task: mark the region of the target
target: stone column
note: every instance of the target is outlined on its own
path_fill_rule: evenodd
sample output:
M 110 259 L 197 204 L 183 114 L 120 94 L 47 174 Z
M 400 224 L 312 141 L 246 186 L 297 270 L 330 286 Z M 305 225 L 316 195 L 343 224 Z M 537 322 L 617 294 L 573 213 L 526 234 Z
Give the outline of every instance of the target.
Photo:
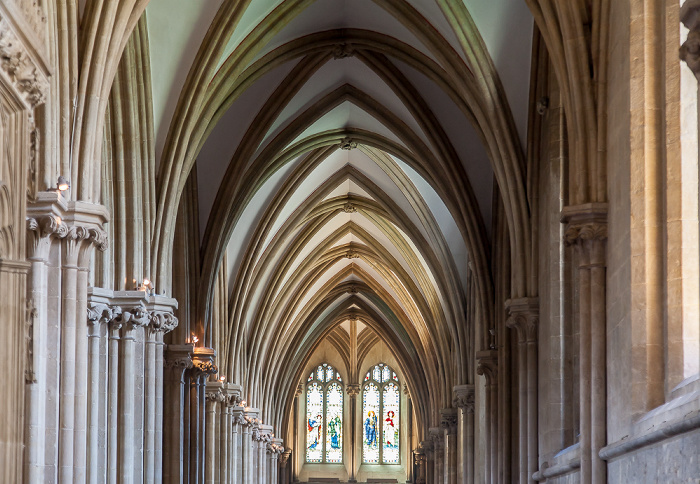
M 145 408 L 144 429 L 144 483 L 156 483 L 161 481 L 163 476 L 163 394 L 164 390 L 163 335 L 178 326 L 178 319 L 173 315 L 178 303 L 173 299 L 162 296 L 149 296 L 147 306 L 149 313 L 149 323 L 146 330 L 145 365 L 145 373 L 146 377 L 144 401 Z
M 89 404 L 88 419 L 88 453 L 87 457 L 89 465 L 88 483 L 98 483 L 101 475 L 105 475 L 105 469 L 98 469 L 99 455 L 100 426 L 99 417 L 100 395 L 100 378 L 103 373 L 100 368 L 100 341 L 103 325 L 108 325 L 116 318 L 120 316 L 122 311 L 121 307 L 98 302 L 91 302 L 88 308 L 88 322 L 90 326 L 88 359 L 89 377 L 88 383 L 89 393 L 88 398 Z
M 413 452 L 414 461 L 413 463 L 416 470 L 415 473 L 415 484 L 426 484 L 426 475 L 427 459 L 426 454 L 419 450 Z
M 300 404 L 299 406 L 300 395 L 302 395 L 304 388 L 302 383 L 298 383 L 295 393 L 293 408 L 293 416 L 294 430 L 293 435 L 297 435 L 295 434 L 302 429 L 299 428 L 299 420 Z M 300 468 L 299 468 L 301 456 L 294 451 L 290 459 L 292 460 L 291 467 L 291 481 L 297 482 L 299 478 Z M 353 464 L 353 468 L 352 472 L 354 477 L 355 467 L 354 463 L 355 459 L 355 452 L 353 448 L 352 456 Z M 294 442 L 293 445 L 297 446 L 299 442 Z M 300 435 L 305 435 L 303 430 Z
M 235 456 L 240 454 L 240 450 L 236 446 L 236 437 L 238 434 L 238 427 L 235 422 L 234 409 L 237 408 L 241 401 L 241 386 L 230 383 L 224 383 L 222 389 L 224 396 L 224 410 L 221 417 L 221 431 L 220 435 L 221 457 L 222 462 L 220 476 L 220 482 L 224 483 L 233 482 L 238 482 L 234 470 L 234 462 Z
M 190 438 L 189 443 L 190 467 L 190 484 L 200 484 L 205 482 L 206 433 L 205 428 L 206 421 L 205 408 L 205 395 L 206 381 L 209 376 L 219 372 L 214 362 L 216 354 L 212 348 L 195 347 L 192 358 L 193 366 L 189 371 L 190 382 L 189 411 Z
M 485 478 L 485 482 L 497 482 L 498 478 L 497 460 L 496 458 L 498 451 L 498 419 L 497 366 L 497 354 L 495 350 L 477 352 L 477 374 L 484 376 L 486 380 L 486 392 L 485 425 L 486 433 L 485 470 L 484 474 Z
M 285 450 L 283 446 L 283 440 L 279 438 L 275 438 L 273 437 L 269 446 L 268 445 L 268 450 L 270 453 L 270 460 L 269 477 L 268 482 L 271 484 L 280 484 L 279 473 L 279 459 Z
M 347 384 L 346 391 L 350 399 L 350 442 L 357 442 L 357 397 L 360 392 L 360 384 Z M 356 454 L 354 446 L 351 446 L 350 453 L 351 457 L 349 482 L 356 482 L 357 463 L 356 462 Z
M 193 367 L 194 346 L 190 344 L 186 345 L 167 345 L 165 353 L 164 389 L 167 405 L 164 410 L 164 416 L 165 422 L 163 434 L 163 482 L 168 483 L 186 482 L 187 479 L 183 465 L 183 457 L 185 453 L 185 431 L 184 426 L 186 422 L 185 411 L 187 407 L 186 400 L 189 396 L 185 378 L 185 372 Z
M 607 204 L 600 204 L 565 207 L 562 213 L 562 221 L 567 224 L 565 234 L 565 243 L 575 246 L 579 268 L 579 304 L 580 346 L 579 350 L 580 372 L 580 416 L 581 482 L 585 484 L 589 483 L 604 484 L 607 480 L 607 466 L 605 461 L 600 458 L 599 451 L 607 444 L 606 367 L 606 254 L 607 232 Z
M 458 421 L 457 408 L 441 409 L 441 427 L 443 431 L 443 438 L 442 442 L 443 450 L 443 484 L 457 484 L 457 464 L 458 460 L 457 451 L 457 425 Z
M 257 441 L 259 437 L 258 420 L 259 410 L 247 407 L 245 410 L 244 415 L 247 424 L 244 428 L 242 447 L 243 451 L 243 482 L 248 483 L 256 482 L 257 476 L 255 466 L 256 456 L 254 451 L 255 447 L 254 445 Z
M 244 408 L 236 404 L 232 409 L 232 426 L 233 430 L 232 437 L 231 481 L 232 482 L 243 482 L 243 445 L 244 441 L 243 436 L 244 429 L 247 429 L 247 422 L 244 416 Z
M 523 298 L 506 301 L 506 307 L 508 315 L 507 326 L 516 330 L 518 337 L 518 353 L 519 371 L 518 375 L 519 391 L 519 430 L 520 484 L 534 483 L 533 475 L 539 468 L 538 458 L 537 421 L 538 410 L 537 389 L 537 374 L 538 370 L 537 351 L 537 329 L 539 317 L 539 302 L 537 298 Z
M 218 481 L 219 468 L 225 465 L 221 458 L 220 436 L 217 430 L 217 422 L 219 419 L 221 406 L 225 401 L 225 396 L 223 392 L 223 383 L 216 381 L 206 383 L 206 428 L 205 432 L 206 438 L 205 461 L 205 483 L 212 484 Z
M 425 483 L 431 484 L 434 482 L 435 472 L 435 455 L 432 440 L 421 441 L 420 447 L 421 451 L 425 454 L 426 458 L 425 465 Z M 428 435 L 428 439 L 430 439 L 430 435 Z
M 281 477 L 279 481 L 280 484 L 291 484 L 290 473 L 288 472 L 289 468 L 289 462 L 291 454 L 291 450 L 288 449 L 283 451 L 280 455 L 279 460 L 280 471 Z
M 454 387 L 453 392 L 453 405 L 458 408 L 458 451 L 459 455 L 458 470 L 458 482 L 474 484 L 474 415 L 475 393 L 474 385 L 459 385 Z
M 135 401 L 135 352 L 136 348 L 135 333 L 138 329 L 146 326 L 149 321 L 149 315 L 144 306 L 138 306 L 133 308 L 123 309 L 122 313 L 117 319 L 123 327 L 120 342 L 120 366 L 119 419 L 118 430 L 119 482 L 127 484 L 134 482 L 135 455 L 134 451 L 135 417 L 136 412 Z
M 269 481 L 268 448 L 271 443 L 273 427 L 269 425 L 261 424 L 259 428 L 258 455 L 258 482 L 261 484 L 267 484 Z
M 432 442 L 433 458 L 434 463 L 433 472 L 433 482 L 436 484 L 444 484 L 445 471 L 444 467 L 444 431 L 439 427 L 433 427 L 428 430 Z

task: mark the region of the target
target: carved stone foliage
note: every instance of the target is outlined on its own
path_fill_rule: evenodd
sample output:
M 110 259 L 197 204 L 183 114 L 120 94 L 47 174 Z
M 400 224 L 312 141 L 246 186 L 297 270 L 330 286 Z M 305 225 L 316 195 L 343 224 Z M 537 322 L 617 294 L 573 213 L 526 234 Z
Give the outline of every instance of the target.
M 178 320 L 171 311 L 154 310 L 150 312 L 149 319 L 149 328 L 154 331 L 170 332 L 178 326 Z
M 506 306 L 508 317 L 507 316 L 506 326 L 517 330 L 520 342 L 533 342 L 537 340 L 537 330 L 539 318 L 539 302 L 537 298 L 521 298 L 507 301 Z
M 451 408 L 441 410 L 441 418 L 440 427 L 451 432 L 456 431 L 458 421 L 458 417 L 456 409 Z
M 50 237 L 79 241 L 87 241 L 91 242 L 101 251 L 106 251 L 108 247 L 108 237 L 106 231 L 100 228 L 77 225 L 69 225 L 65 223 L 57 216 L 51 214 L 36 218 L 30 217 L 27 218 L 27 230 L 35 235 L 35 245 L 38 245 L 40 239 Z
M 477 352 L 477 369 L 476 367 L 477 374 L 484 376 L 486 379 L 487 384 L 495 384 L 497 376 L 497 366 L 498 368 L 496 351 L 490 350 L 490 351 Z
M 351 397 L 351 398 L 355 398 L 360 392 L 360 385 L 358 384 L 348 384 L 346 388 L 347 395 Z
M 32 107 L 43 103 L 48 89 L 48 81 L 26 51 L 22 43 L 12 30 L 6 18 L 0 17 L 0 66 L 20 94 L 24 96 L 28 104 Z M 21 3 L 28 4 L 34 3 L 30 0 L 26 0 Z
M 687 0 L 681 8 L 680 15 L 681 21 L 689 30 L 687 38 L 680 47 L 680 57 L 688 66 L 700 82 L 700 0 Z
M 453 405 L 458 408 L 462 408 L 469 413 L 474 413 L 475 399 L 475 390 L 474 385 L 459 385 L 454 387 L 453 392 Z

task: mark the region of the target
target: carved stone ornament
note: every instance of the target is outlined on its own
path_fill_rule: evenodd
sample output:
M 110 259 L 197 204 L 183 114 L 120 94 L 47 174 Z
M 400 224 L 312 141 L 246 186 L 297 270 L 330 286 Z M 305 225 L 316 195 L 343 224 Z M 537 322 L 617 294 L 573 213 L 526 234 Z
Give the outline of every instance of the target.
M 180 370 L 191 369 L 193 366 L 193 362 L 190 356 L 182 356 L 171 358 L 166 358 L 164 362 L 164 367 L 172 369 L 182 369 Z
M 25 51 L 24 47 L 12 30 L 6 18 L 0 17 L 0 66 L 26 100 L 30 106 L 34 107 L 44 102 L 46 93 L 48 89 L 48 81 Z
M 564 240 L 567 245 L 581 244 L 588 241 L 601 240 L 606 240 L 608 236 L 607 221 L 607 216 L 608 208 L 606 203 L 590 203 L 580 205 L 563 207 L 561 221 L 566 224 Z
M 346 202 L 343 206 L 343 211 L 346 213 L 356 213 L 357 211 L 356 207 L 355 206 L 352 202 Z
M 455 430 L 457 426 L 458 420 L 457 409 L 445 409 L 441 410 L 441 423 L 440 421 L 441 428 L 449 430 Z
M 69 226 L 54 215 L 45 215 L 38 219 L 29 217 L 27 220 L 27 227 L 28 231 L 33 232 L 40 238 L 53 236 L 60 239 L 83 240 L 87 240 L 93 243 L 101 251 L 105 251 L 109 248 L 107 232 L 99 228 L 74 225 Z
M 506 326 L 517 330 L 518 336 L 520 342 L 535 342 L 537 339 L 537 330 L 539 319 L 539 302 L 537 298 L 518 298 L 520 299 L 507 300 L 506 305 L 507 317 Z
M 111 322 L 116 318 L 122 314 L 122 308 L 119 306 L 112 306 L 102 303 L 98 303 L 90 302 L 87 311 L 87 319 L 89 324 L 107 324 Z
M 212 361 L 204 360 L 193 361 L 193 367 L 195 370 L 204 374 L 210 375 L 218 373 L 218 369 L 216 365 Z
M 150 317 L 149 313 L 143 305 L 130 308 L 123 308 L 122 313 L 113 319 L 114 323 L 120 326 L 124 326 L 128 329 L 132 329 L 138 327 L 143 327 L 148 325 Z
M 34 332 L 35 324 L 38 313 L 33 298 L 28 298 L 27 301 L 26 329 L 25 336 L 26 357 L 25 374 L 25 383 L 35 383 L 37 382 L 34 370 L 35 364 L 34 360 L 35 356 L 34 345 Z
M 280 465 L 284 468 L 287 464 L 291 455 L 291 450 L 284 450 L 281 455 L 280 454 L 279 461 Z
M 335 45 L 333 49 L 333 55 L 334 59 L 343 59 L 354 55 L 354 50 L 353 46 L 345 43 L 340 43 Z
M 700 0 L 687 0 L 680 9 L 680 20 L 689 30 L 687 38 L 680 47 L 680 59 L 684 61 L 695 75 L 700 82 Z
M 360 257 L 360 253 L 353 249 L 351 249 L 346 252 L 345 257 L 348 259 L 356 259 Z
M 360 385 L 358 384 L 348 384 L 346 388 L 347 395 L 351 397 L 351 398 L 355 398 L 360 392 Z
M 248 421 L 247 420 L 243 414 L 240 414 L 236 416 L 234 420 L 234 423 L 240 426 L 246 426 L 248 425 Z
M 356 141 L 349 137 L 346 137 L 340 141 L 340 148 L 347 151 L 354 149 L 356 149 L 358 145 Z
M 150 323 L 149 327 L 154 331 L 160 331 L 167 333 L 176 328 L 178 324 L 178 320 L 171 311 L 165 311 L 155 310 L 150 312 Z
M 487 351 L 478 352 L 476 356 L 477 360 L 477 369 L 476 367 L 477 374 L 485 377 L 487 384 L 492 384 L 496 383 L 497 371 L 498 364 L 497 363 L 496 351 L 491 350 Z
M 475 397 L 475 390 L 474 385 L 459 385 L 454 387 L 453 392 L 453 405 L 456 407 L 465 409 L 469 413 L 474 413 Z
M 222 393 L 220 389 L 219 390 L 208 392 L 205 394 L 205 398 L 207 401 L 219 403 L 223 403 L 227 400 L 223 392 Z

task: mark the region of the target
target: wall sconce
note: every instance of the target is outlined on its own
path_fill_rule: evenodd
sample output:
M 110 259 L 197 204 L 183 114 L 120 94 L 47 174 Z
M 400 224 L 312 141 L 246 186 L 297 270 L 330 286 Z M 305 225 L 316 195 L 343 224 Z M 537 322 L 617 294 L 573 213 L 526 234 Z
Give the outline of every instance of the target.
M 224 375 L 220 376 L 219 381 L 219 382 L 223 383 L 226 379 L 226 377 L 227 376 Z

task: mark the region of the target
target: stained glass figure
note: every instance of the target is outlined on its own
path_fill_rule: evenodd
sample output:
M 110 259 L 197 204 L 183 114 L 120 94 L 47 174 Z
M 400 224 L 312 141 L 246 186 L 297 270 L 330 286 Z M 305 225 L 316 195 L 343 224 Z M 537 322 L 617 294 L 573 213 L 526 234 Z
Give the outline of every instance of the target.
M 331 366 L 327 364 L 322 364 L 312 371 L 307 381 L 306 406 L 306 421 L 307 425 L 306 448 L 306 463 L 342 463 L 343 441 L 343 406 L 344 402 L 342 385 L 338 382 L 342 381 L 339 373 Z
M 383 463 L 388 464 L 399 464 L 399 419 L 400 395 L 398 385 L 392 382 L 384 386 L 382 398 L 384 419 L 383 426 L 383 438 L 382 442 L 383 448 Z
M 342 463 L 342 447 L 343 425 L 342 419 L 343 415 L 343 396 L 342 387 L 337 383 L 333 383 L 328 387 L 327 394 L 327 408 L 326 406 L 328 444 L 326 447 L 326 462 L 335 463 Z
M 363 394 L 363 462 L 370 464 L 400 464 L 400 395 L 398 378 L 391 368 L 381 362 L 368 371 L 364 379 Z
M 363 414 L 364 418 L 363 433 L 363 461 L 366 463 L 379 463 L 379 436 L 378 419 L 377 415 L 380 415 L 380 393 L 377 385 L 373 383 L 369 383 L 365 387 L 363 394 Z

